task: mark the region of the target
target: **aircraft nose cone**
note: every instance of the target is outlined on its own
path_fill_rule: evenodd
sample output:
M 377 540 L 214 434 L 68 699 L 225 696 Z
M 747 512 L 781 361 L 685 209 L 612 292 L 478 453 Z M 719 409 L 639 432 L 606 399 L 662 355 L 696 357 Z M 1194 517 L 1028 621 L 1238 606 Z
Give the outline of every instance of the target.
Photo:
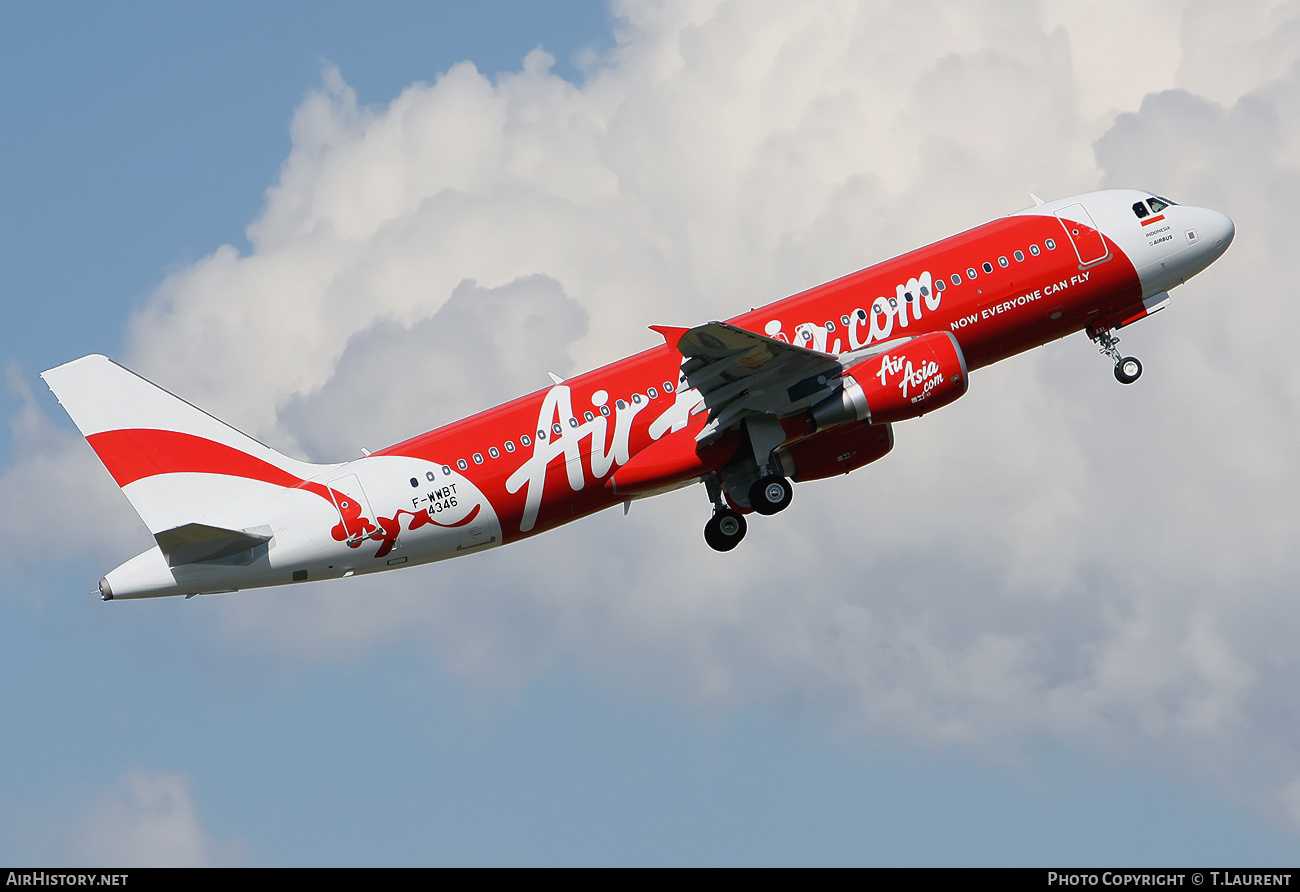
M 1220 258 L 1235 238 L 1235 223 L 1225 214 L 1208 208 L 1199 208 L 1195 225 L 1201 236 L 1201 269 Z
M 1230 245 L 1235 236 L 1235 225 L 1231 218 L 1225 214 L 1208 209 L 1207 237 L 1211 244 L 1220 249 L 1220 253 Z

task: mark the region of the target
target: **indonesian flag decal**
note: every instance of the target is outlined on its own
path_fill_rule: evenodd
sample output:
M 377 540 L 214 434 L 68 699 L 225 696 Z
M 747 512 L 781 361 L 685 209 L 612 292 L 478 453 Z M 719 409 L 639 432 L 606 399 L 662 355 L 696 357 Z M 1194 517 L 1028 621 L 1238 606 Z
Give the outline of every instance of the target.
M 1141 225 L 1144 227 L 1164 220 L 1165 216 L 1162 214 L 1157 214 L 1141 221 Z

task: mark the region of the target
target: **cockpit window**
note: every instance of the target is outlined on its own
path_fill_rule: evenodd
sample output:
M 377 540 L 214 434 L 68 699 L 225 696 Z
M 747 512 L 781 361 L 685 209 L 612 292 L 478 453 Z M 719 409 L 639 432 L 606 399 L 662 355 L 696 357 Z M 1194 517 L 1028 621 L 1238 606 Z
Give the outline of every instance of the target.
M 1149 205 L 1153 213 L 1159 213 L 1169 206 L 1169 202 L 1163 201 L 1158 198 L 1153 197 L 1149 199 Z
M 1168 206 L 1175 206 L 1178 204 L 1173 201 L 1163 197 L 1158 197 L 1158 200 L 1164 202 Z
M 1140 201 L 1133 204 L 1132 209 L 1136 216 L 1140 219 L 1149 215 L 1149 212 L 1144 202 Z

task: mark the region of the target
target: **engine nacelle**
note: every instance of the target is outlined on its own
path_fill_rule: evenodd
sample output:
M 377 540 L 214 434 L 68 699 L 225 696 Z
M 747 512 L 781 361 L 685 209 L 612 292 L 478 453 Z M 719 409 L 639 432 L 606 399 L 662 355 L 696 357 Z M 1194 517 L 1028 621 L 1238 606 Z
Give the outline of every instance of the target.
M 894 442 L 892 429 L 888 424 L 876 425 L 860 422 L 856 422 L 833 427 L 779 448 L 774 452 L 782 472 L 798 483 L 845 474 L 881 458 L 891 450 Z
M 965 359 L 957 342 L 950 332 L 933 332 L 907 341 L 848 367 L 842 376 L 842 387 L 834 394 L 812 408 L 810 414 L 815 425 L 820 429 L 850 421 L 867 421 L 873 424 L 884 424 L 918 416 L 951 403 L 967 391 L 968 375 Z

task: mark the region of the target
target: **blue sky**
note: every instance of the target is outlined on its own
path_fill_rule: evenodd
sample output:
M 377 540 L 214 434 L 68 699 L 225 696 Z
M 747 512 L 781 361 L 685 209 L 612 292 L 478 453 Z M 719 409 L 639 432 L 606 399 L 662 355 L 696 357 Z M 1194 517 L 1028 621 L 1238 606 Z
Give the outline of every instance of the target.
M 767 551 L 788 564 L 710 564 L 693 526 L 675 576 L 645 582 L 680 547 L 674 529 L 704 520 L 697 492 L 638 507 L 625 525 L 613 515 L 471 561 L 390 574 L 395 581 L 104 605 L 90 591 L 104 571 L 133 554 L 142 531 L 36 374 L 89 351 L 142 366 L 222 410 L 265 402 L 255 385 L 214 391 L 204 366 L 266 382 L 279 401 L 236 422 L 263 435 L 349 449 L 369 378 L 299 388 L 296 373 L 235 354 L 219 338 L 172 346 L 183 362 L 150 348 L 151 335 L 206 329 L 226 298 L 187 277 L 223 244 L 244 260 L 269 256 L 290 227 L 263 215 L 289 158 L 310 170 L 309 96 L 327 96 L 330 115 L 352 121 L 346 96 L 322 87 L 331 64 L 376 121 L 401 92 L 469 59 L 494 85 L 539 46 L 555 57 L 549 70 L 517 78 L 510 108 L 605 114 L 616 93 L 630 120 L 611 115 L 593 156 L 619 174 L 594 187 L 585 181 L 581 128 L 556 136 L 555 167 L 457 187 L 475 208 L 451 219 L 495 254 L 448 275 L 507 290 L 528 272 L 558 280 L 587 316 L 559 347 L 575 369 L 642 345 L 643 325 L 694 322 L 808 285 L 1019 206 L 1033 187 L 1047 195 L 1133 182 L 1215 205 L 1239 219 L 1240 241 L 1269 191 L 1294 182 L 1285 137 L 1294 119 L 1285 30 L 1267 9 L 1244 24 L 1219 62 L 1241 85 L 1204 87 L 1199 69 L 1201 19 L 1182 19 L 1182 48 L 1114 84 L 1094 62 L 1105 37 L 1091 25 L 1009 14 L 1005 34 L 966 29 L 958 6 L 938 7 L 945 26 L 882 13 L 902 36 L 912 29 L 954 45 L 922 61 L 912 96 L 923 122 L 893 105 L 894 127 L 845 136 L 816 116 L 849 94 L 809 87 L 818 97 L 798 125 L 775 128 L 724 199 L 693 163 L 732 151 L 725 140 L 689 142 L 691 122 L 728 117 L 727 136 L 784 113 L 750 100 L 748 71 L 772 34 L 796 58 L 825 21 L 786 22 L 764 6 L 757 25 L 723 3 L 717 12 L 645 14 L 629 3 L 630 50 L 614 53 L 616 17 L 602 4 L 8 5 L 0 12 L 0 263 L 7 323 L 0 344 L 13 383 L 0 402 L 16 436 L 0 445 L 9 543 L 0 550 L 0 860 L 9 863 L 193 862 L 250 864 L 1289 864 L 1300 854 L 1295 828 L 1278 805 L 1288 766 L 1293 666 L 1273 656 L 1292 628 L 1268 597 L 1289 592 L 1289 558 L 1272 565 L 1230 537 L 1188 575 L 1250 579 L 1252 613 L 1231 612 L 1171 569 L 1209 533 L 1190 526 L 1131 552 L 1104 537 L 1114 502 L 1090 501 L 1071 489 L 1045 510 L 1034 500 L 1068 477 L 1085 491 L 1114 487 L 1146 529 L 1180 521 L 1179 467 L 1123 477 L 1127 455 L 1108 430 L 1158 450 L 1191 381 L 1221 345 L 1249 383 L 1268 380 L 1240 333 L 1205 329 L 1205 307 L 1133 331 L 1156 364 L 1144 402 L 1117 404 L 1107 370 L 1086 343 L 1066 341 L 983 374 L 948 420 L 900 433 L 898 451 L 963 467 L 950 444 L 972 452 L 966 476 L 1006 479 L 967 495 L 958 480 L 939 481 L 994 526 L 1061 534 L 1026 558 L 1018 543 L 968 537 L 973 509 L 935 565 L 917 569 L 913 541 L 926 515 L 903 512 L 903 528 L 850 534 L 876 499 L 918 509 L 946 503 L 897 455 L 846 482 L 805 494 Z M 986 77 L 989 90 L 1024 90 L 1016 104 L 1031 124 L 1003 134 L 972 110 L 962 151 L 925 129 L 944 115 L 952 64 L 1009 59 L 959 76 Z M 1225 517 L 1274 513 L 1296 483 L 1273 454 L 1286 454 L 1295 431 L 1272 421 L 1258 386 L 1238 411 L 1262 502 L 1222 502 Z M 628 228 L 610 235 L 638 280 L 573 260 L 609 229 L 570 213 L 583 194 L 641 187 L 664 201 L 617 204 Z M 979 642 L 1014 640 L 1026 676 L 1071 678 L 1043 695 L 1013 670 L 991 674 L 995 695 L 959 683 Z M 857 663 L 796 657 L 800 631 L 781 619 L 791 609 L 810 626 L 841 628 Z M 1142 629 L 1185 629 L 1165 681 L 1127 681 L 1133 651 L 1165 654 Z M 318 312 L 365 370 L 379 323 Z M 470 410 L 540 385 L 525 374 L 504 383 L 448 382 Z M 803 203 L 849 143 L 862 154 L 815 213 Z M 1258 181 L 1214 167 L 1259 126 Z M 375 318 L 415 325 L 434 317 L 440 284 Z M 1052 460 L 1001 468 L 993 457 L 1002 437 Z M 548 209 L 563 235 L 492 224 Z M 1257 269 L 1280 270 L 1286 241 L 1242 253 Z M 530 592 L 533 569 L 573 568 L 573 582 Z M 881 622 L 859 641 L 846 608 L 864 606 Z M 1209 438 L 1200 428 L 1169 433 L 1195 455 Z M 162 293 L 198 327 L 168 329 Z M 1210 494 L 1244 489 L 1227 473 L 1201 479 Z M 567 203 L 532 203 L 534 193 L 563 180 Z M 517 360 L 541 377 L 551 356 L 541 346 Z M 1073 93 L 1071 118 L 1034 67 Z M 1208 279 L 1200 294 L 1229 292 L 1241 279 Z M 325 174 L 312 182 L 314 207 L 329 204 Z M 412 104 L 452 95 L 451 85 L 412 94 Z M 1167 706 L 1191 689 L 1201 713 Z M 456 249 L 430 242 L 429 253 L 447 266 Z M 888 146 L 925 131 L 920 151 Z M 588 85 L 580 106 L 558 81 Z M 664 71 L 717 77 L 683 85 Z M 1064 46 L 1079 67 L 1072 76 L 1058 66 Z M 364 126 L 339 131 L 365 149 Z

